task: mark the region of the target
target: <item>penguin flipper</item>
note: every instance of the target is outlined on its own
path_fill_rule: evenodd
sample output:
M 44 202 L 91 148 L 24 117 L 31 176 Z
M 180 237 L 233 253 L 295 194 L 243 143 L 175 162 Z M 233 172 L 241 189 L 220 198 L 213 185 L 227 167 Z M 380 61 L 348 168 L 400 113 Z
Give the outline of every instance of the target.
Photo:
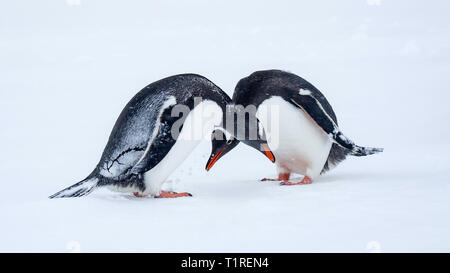
M 155 137 L 146 149 L 140 160 L 137 163 L 131 170 L 132 173 L 144 173 L 148 171 L 157 165 L 167 154 L 176 142 L 176 136 L 172 135 L 175 132 L 172 132 L 172 127 L 175 126 L 175 122 L 179 121 L 183 124 L 186 117 L 187 116 L 183 116 L 180 120 L 178 117 L 172 117 L 171 115 L 172 107 L 168 107 L 162 114 L 160 120 L 158 131 Z M 179 129 L 181 132 L 182 126 L 181 125 Z
M 349 154 L 356 156 L 364 156 L 374 154 L 383 151 L 383 148 L 376 148 L 362 147 L 357 145 L 343 134 L 335 121 L 326 110 L 324 106 L 319 99 L 314 96 L 313 92 L 307 89 L 300 89 L 300 91 L 295 92 L 295 94 L 290 97 L 290 102 L 295 106 L 303 110 L 315 121 L 317 125 L 323 129 L 334 142 L 350 151 Z

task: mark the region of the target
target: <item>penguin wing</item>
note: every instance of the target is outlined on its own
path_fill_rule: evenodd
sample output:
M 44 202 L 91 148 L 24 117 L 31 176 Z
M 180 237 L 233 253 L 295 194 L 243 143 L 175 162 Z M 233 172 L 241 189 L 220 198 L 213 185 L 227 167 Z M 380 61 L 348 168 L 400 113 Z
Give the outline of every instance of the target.
M 302 88 L 297 91 L 289 90 L 289 102 L 295 106 L 305 111 L 316 123 L 320 127 L 328 134 L 331 139 L 338 144 L 343 147 L 351 150 L 355 148 L 356 145 L 349 139 L 343 135 L 338 126 L 335 118 L 331 118 L 334 113 L 329 113 L 324 109 L 329 107 L 329 105 L 324 105 L 323 101 L 316 96 L 312 90 Z
M 171 115 L 173 106 L 164 110 L 160 118 L 159 127 L 155 129 L 155 136 L 151 142 L 149 143 L 141 157 L 137 162 L 131 171 L 133 173 L 144 173 L 150 170 L 163 160 L 164 158 L 176 142 L 178 135 L 180 132 L 187 116 L 186 112 L 182 117 L 174 117 Z

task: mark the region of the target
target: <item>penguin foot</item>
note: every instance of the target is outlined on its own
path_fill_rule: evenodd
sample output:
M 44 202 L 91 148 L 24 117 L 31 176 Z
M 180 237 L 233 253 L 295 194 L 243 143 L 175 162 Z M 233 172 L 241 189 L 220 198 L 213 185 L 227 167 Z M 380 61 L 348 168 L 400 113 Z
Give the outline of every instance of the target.
M 144 198 L 142 197 L 147 197 L 148 195 L 141 194 L 138 192 L 133 192 L 133 194 L 135 197 Z
M 161 191 L 160 195 L 154 197 L 157 198 L 170 198 L 185 197 L 189 197 L 193 195 L 187 192 L 178 193 L 169 191 Z
M 280 173 L 278 176 L 278 178 L 264 178 L 260 180 L 262 181 L 288 181 L 290 177 L 290 173 Z
M 289 186 L 296 185 L 300 185 L 311 184 L 312 183 L 312 179 L 310 177 L 306 176 L 301 180 L 302 181 L 296 182 L 284 181 L 280 183 L 280 185 Z
M 259 181 L 282 181 L 277 178 L 264 178 Z

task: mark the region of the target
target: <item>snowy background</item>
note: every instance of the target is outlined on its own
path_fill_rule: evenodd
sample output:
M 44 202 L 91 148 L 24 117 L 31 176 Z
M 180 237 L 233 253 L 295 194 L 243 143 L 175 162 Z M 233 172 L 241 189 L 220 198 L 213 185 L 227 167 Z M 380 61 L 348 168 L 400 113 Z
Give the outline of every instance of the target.
M 0 251 L 81 252 L 111 251 L 274 252 L 345 252 L 450 251 L 450 107 L 450 1 L 373 0 L 331 1 L 199 1 L 19 0 L 5 0 L 0 2 L 0 190 Z M 275 166 L 253 149 L 241 145 L 219 161 L 208 174 L 204 169 L 211 144 L 205 141 L 170 178 L 166 188 L 193 193 L 193 198 L 166 199 L 138 198 L 99 190 L 86 198 L 49 200 L 47 196 L 84 178 L 96 165 L 118 114 L 131 97 L 147 84 L 173 74 L 193 72 L 206 76 L 231 95 L 238 80 L 257 70 L 272 68 L 287 70 L 306 78 L 325 94 L 336 112 L 343 132 L 361 145 L 384 147 L 386 152 L 375 156 L 349 159 L 308 186 L 282 187 L 272 182 L 259 182 L 260 178 L 276 175 Z

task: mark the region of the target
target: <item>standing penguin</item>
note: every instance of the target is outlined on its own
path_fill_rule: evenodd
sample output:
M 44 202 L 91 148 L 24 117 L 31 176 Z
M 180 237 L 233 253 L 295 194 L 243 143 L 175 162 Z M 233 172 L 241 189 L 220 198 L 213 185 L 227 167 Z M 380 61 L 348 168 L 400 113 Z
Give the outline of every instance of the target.
M 207 118 L 211 128 L 202 128 L 211 132 L 215 126 L 220 126 L 223 122 L 225 106 L 232 100 L 220 88 L 204 77 L 193 74 L 183 74 L 169 77 L 150 84 L 135 95 L 122 111 L 113 128 L 99 163 L 90 175 L 85 179 L 61 191 L 50 196 L 50 198 L 75 197 L 85 196 L 96 188 L 105 186 L 113 190 L 124 192 L 133 192 L 135 196 L 140 197 L 149 195 L 161 198 L 192 196 L 188 193 L 178 193 L 162 191 L 161 187 L 167 178 L 184 160 L 201 140 L 201 136 L 193 137 L 199 130 L 194 126 L 205 124 L 205 108 L 209 109 Z
M 282 181 L 281 185 L 289 185 L 310 184 L 314 178 L 332 168 L 345 159 L 347 155 L 364 156 L 382 152 L 383 148 L 371 148 L 358 146 L 344 136 L 338 126 L 336 116 L 331 106 L 321 92 L 311 84 L 302 78 L 294 74 L 278 70 L 269 70 L 265 71 L 258 71 L 239 81 L 233 95 L 233 102 L 244 107 L 256 106 L 256 118 L 263 126 L 266 134 L 269 147 L 275 156 L 278 173 L 278 178 L 272 179 L 266 178 L 262 181 Z M 289 179 L 292 172 L 304 175 L 301 181 L 294 182 Z M 276 110 L 277 116 L 271 116 L 271 108 Z M 213 140 L 213 147 L 218 145 L 217 141 Z M 275 118 L 276 126 L 270 126 Z

